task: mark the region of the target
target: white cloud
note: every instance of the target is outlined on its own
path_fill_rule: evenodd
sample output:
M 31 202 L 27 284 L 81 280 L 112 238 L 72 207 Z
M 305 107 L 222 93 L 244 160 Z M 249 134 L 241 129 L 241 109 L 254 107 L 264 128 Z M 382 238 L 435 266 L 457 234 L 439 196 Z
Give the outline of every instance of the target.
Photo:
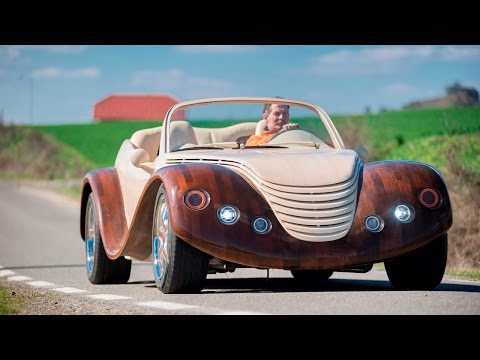
M 404 94 L 412 92 L 415 88 L 414 86 L 408 84 L 402 83 L 395 83 L 387 86 L 382 89 L 385 92 L 394 95 Z
M 98 68 L 94 67 L 90 67 L 86 68 L 78 69 L 70 71 L 65 71 L 64 73 L 66 78 L 96 78 L 100 75 L 100 71 Z
M 321 55 L 313 59 L 309 72 L 325 75 L 366 75 L 390 73 L 398 70 L 407 64 L 421 62 L 429 58 L 433 55 L 435 50 L 433 46 L 402 46 L 392 45 L 390 46 L 384 46 L 365 48 L 354 50 L 345 49 Z
M 229 82 L 222 79 L 192 76 L 179 69 L 170 69 L 168 70 L 146 70 L 135 73 L 132 80 L 132 84 L 143 91 L 152 91 L 156 92 L 169 93 L 183 100 L 211 97 L 224 96 L 231 96 L 235 94 L 239 87 L 234 86 Z
M 70 70 L 65 70 L 61 68 L 53 67 L 48 67 L 46 68 L 38 69 L 33 71 L 31 75 L 34 78 L 92 78 L 96 78 L 100 75 L 100 71 L 98 68 L 92 67 Z
M 10 46 L 0 45 L 0 64 L 7 64 L 11 62 L 16 58 L 19 56 L 19 50 L 16 48 Z
M 34 50 L 38 50 L 53 53 L 72 54 L 84 52 L 88 47 L 87 45 L 0 45 L 0 64 L 3 63 L 8 64 L 13 62 L 26 64 L 31 62 L 30 58 L 24 55 L 25 52 Z
M 407 67 L 430 61 L 476 61 L 480 60 L 480 46 L 476 45 L 470 46 L 449 46 L 427 45 L 390 45 L 388 46 L 374 46 L 365 48 L 351 49 L 344 49 L 318 56 L 312 59 L 308 72 L 319 75 L 369 75 L 397 73 L 403 70 Z
M 477 46 L 445 46 L 440 49 L 440 55 L 443 60 L 450 61 L 473 60 L 480 60 L 480 46 L 476 45 Z
M 13 45 L 8 47 L 16 51 L 27 50 L 38 50 L 50 52 L 55 53 L 80 53 L 85 51 L 89 47 L 86 45 Z
M 258 46 L 246 45 L 179 45 L 175 46 L 179 51 L 189 53 L 233 53 L 250 52 L 255 50 Z
M 167 91 L 171 92 L 177 91 L 182 87 L 186 80 L 186 74 L 182 70 L 176 69 L 172 69 L 164 71 L 147 70 L 136 72 L 133 76 L 132 83 L 134 86 L 151 88 L 155 91 Z
M 34 78 L 57 78 L 61 76 L 62 70 L 58 68 L 52 67 L 47 67 L 49 68 L 45 68 L 34 70 L 31 75 Z

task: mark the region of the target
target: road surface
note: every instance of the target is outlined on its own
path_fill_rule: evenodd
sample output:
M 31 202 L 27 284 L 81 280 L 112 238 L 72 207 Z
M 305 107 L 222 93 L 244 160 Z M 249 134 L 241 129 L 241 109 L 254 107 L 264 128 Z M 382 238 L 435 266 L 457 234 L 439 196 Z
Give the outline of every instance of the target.
M 335 273 L 323 288 L 303 288 L 298 285 L 288 271 L 276 270 L 239 269 L 232 273 L 208 275 L 205 289 L 200 294 L 163 294 L 156 288 L 151 264 L 134 261 L 129 282 L 123 285 L 91 285 L 87 279 L 84 261 L 84 243 L 81 239 L 79 227 L 79 203 L 41 188 L 18 184 L 0 183 L 0 285 L 15 289 L 19 295 L 29 290 L 38 301 L 45 301 L 37 306 L 35 313 L 60 314 L 91 314 L 228 315 L 288 315 L 292 314 L 319 315 L 457 315 L 480 315 L 480 282 L 456 279 L 445 276 L 441 284 L 432 291 L 397 291 L 392 288 L 384 270 L 375 268 L 367 274 L 345 273 Z

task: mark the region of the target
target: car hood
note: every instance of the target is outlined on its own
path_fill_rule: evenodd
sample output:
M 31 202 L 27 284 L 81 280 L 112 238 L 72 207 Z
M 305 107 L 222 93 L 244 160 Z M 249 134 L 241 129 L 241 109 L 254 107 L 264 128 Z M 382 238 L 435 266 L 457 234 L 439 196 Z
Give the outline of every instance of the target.
M 352 178 L 356 172 L 359 160 L 356 151 L 345 149 L 341 150 L 329 149 L 296 150 L 288 149 L 227 149 L 220 151 L 215 150 L 209 151 L 202 150 L 201 160 L 197 151 L 170 153 L 167 164 L 196 162 L 209 163 L 216 163 L 249 175 L 273 184 L 281 184 L 287 186 L 320 186 L 340 183 Z
M 273 148 L 252 148 L 250 149 L 233 149 L 200 151 L 196 150 L 168 154 L 166 164 L 204 163 L 215 164 L 229 168 L 248 180 L 268 202 L 280 223 L 289 234 L 300 240 L 318 242 L 338 240 L 347 234 L 352 224 L 357 200 L 358 180 L 362 167 L 361 160 L 353 150 L 315 149 Z

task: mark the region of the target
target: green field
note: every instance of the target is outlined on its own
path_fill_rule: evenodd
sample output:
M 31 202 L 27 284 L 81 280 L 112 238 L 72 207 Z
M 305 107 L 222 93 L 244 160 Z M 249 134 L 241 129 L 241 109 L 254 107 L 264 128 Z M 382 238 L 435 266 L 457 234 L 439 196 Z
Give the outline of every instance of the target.
M 371 160 L 379 160 L 389 158 L 393 150 L 398 148 L 408 142 L 414 142 L 421 138 L 435 136 L 447 136 L 474 133 L 480 134 L 480 106 L 471 107 L 440 109 L 427 109 L 403 111 L 388 112 L 358 116 L 332 118 L 342 135 L 342 129 L 355 128 L 359 131 L 370 152 Z
M 464 134 L 480 134 L 480 106 L 434 110 L 417 110 L 401 111 L 355 116 L 332 116 L 333 121 L 337 127 L 347 146 L 351 148 L 361 143 L 368 148 L 370 155 L 370 161 L 391 158 L 395 150 L 407 143 L 415 142 L 420 138 L 435 136 L 448 136 Z M 135 122 L 114 122 L 79 125 L 35 126 L 35 128 L 53 136 L 75 150 L 100 167 L 112 166 L 119 148 L 123 140 L 130 137 L 135 131 L 144 128 L 159 126 L 161 122 Z M 208 121 L 196 121 L 194 126 L 203 127 L 208 127 Z M 467 166 L 476 167 L 475 163 L 466 158 L 465 163 L 472 163 Z M 224 120 L 225 125 L 231 125 L 230 121 Z M 473 153 L 471 157 L 467 153 L 467 157 L 475 158 Z M 217 126 L 223 122 L 216 121 Z M 412 156 L 407 156 L 410 160 Z

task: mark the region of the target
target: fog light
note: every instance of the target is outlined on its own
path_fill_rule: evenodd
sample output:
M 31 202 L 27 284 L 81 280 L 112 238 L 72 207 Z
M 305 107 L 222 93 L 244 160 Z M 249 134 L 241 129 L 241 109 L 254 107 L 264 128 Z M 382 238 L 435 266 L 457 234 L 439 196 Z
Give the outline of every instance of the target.
M 375 215 L 370 215 L 365 218 L 364 221 L 365 226 L 369 231 L 374 232 L 378 232 L 382 231 L 384 227 L 384 223 L 383 219 L 379 216 Z
M 252 223 L 252 227 L 255 232 L 259 234 L 265 234 L 271 231 L 272 227 L 271 221 L 266 218 L 262 217 L 257 217 L 253 219 Z
M 395 216 L 400 222 L 407 223 L 413 221 L 414 217 L 414 209 L 407 205 L 401 204 L 396 207 L 394 211 Z
M 240 217 L 240 213 L 238 209 L 234 206 L 230 205 L 225 205 L 221 207 L 220 207 L 217 212 L 217 216 L 222 223 L 227 225 L 231 225 L 236 223 Z

